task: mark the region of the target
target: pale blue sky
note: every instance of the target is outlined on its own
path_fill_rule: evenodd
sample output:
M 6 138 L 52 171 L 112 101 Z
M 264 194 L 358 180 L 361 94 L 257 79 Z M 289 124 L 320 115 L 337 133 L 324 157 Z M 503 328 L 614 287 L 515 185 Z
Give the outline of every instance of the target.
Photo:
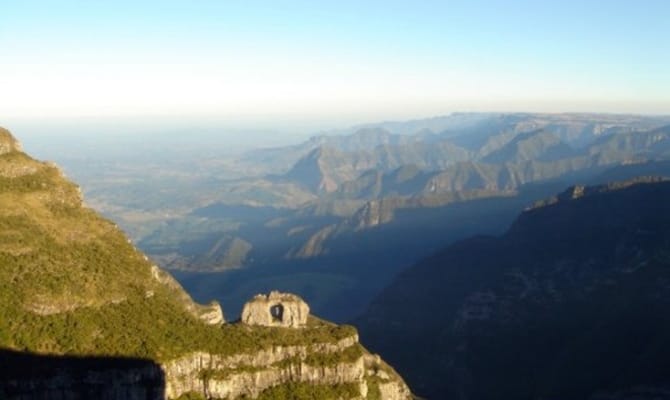
M 366 120 L 412 118 L 465 110 L 584 111 L 670 113 L 670 2 L 664 0 L 608 1 L 366 1 L 225 1 L 221 0 L 137 1 L 0 0 L 0 117 L 146 116 L 159 115 L 207 116 L 242 121 L 252 125 L 255 120 L 298 119 L 360 122 Z

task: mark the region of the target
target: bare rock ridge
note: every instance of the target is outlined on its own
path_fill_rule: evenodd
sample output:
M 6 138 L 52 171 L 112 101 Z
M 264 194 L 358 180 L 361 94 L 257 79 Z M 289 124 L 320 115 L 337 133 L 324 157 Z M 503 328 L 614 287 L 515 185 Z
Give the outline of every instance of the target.
M 55 165 L 35 160 L 21 151 L 21 146 L 9 132 L 0 128 L 0 305 L 0 399 L 124 399 L 269 399 L 290 392 L 293 399 L 411 399 L 411 393 L 401 377 L 379 357 L 370 354 L 359 342 L 356 328 L 332 324 L 310 315 L 309 306 L 296 295 L 277 292 L 256 296 L 247 305 L 241 322 L 227 323 L 217 301 L 205 306 L 194 302 L 175 279 L 140 252 L 116 225 L 84 206 L 79 188 L 68 180 Z
M 214 301 L 207 305 L 203 305 L 193 302 L 188 294 L 184 291 L 179 283 L 167 272 L 161 269 L 157 265 L 152 265 L 151 269 L 152 277 L 157 281 L 173 289 L 179 294 L 180 299 L 186 307 L 189 312 L 207 324 L 212 325 L 222 325 L 225 321 L 222 308 L 218 302 Z M 148 298 L 154 294 L 152 293 L 147 293 Z

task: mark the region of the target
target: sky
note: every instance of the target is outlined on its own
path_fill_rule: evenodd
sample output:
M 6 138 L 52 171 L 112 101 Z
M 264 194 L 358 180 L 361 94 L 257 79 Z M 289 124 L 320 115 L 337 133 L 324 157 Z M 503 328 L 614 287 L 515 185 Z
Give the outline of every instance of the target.
M 344 123 L 425 117 L 459 111 L 623 112 L 670 115 L 670 2 L 665 0 L 607 1 L 592 0 L 532 1 L 469 0 L 457 1 L 228 1 L 222 0 L 142 1 L 0 0 L 0 119 L 87 118 L 209 118 L 237 122 L 240 127 L 270 126 L 274 123 Z

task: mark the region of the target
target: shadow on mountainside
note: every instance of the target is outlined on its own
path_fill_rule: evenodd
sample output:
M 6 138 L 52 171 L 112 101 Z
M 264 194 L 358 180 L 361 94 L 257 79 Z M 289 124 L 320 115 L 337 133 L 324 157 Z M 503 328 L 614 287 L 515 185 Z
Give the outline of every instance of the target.
M 0 348 L 0 399 L 57 399 L 61 400 L 80 399 L 120 400 L 125 399 L 147 400 L 164 399 L 165 389 L 165 376 L 159 365 L 152 360 L 133 358 L 111 357 L 61 356 L 26 353 Z

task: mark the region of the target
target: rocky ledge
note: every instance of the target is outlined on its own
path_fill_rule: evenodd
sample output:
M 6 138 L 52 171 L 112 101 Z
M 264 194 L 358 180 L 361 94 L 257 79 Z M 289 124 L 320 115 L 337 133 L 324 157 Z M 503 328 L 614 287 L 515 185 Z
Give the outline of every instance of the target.
M 334 343 L 322 343 L 300 346 L 276 346 L 254 353 L 219 356 L 203 353 L 194 353 L 163 365 L 166 379 L 166 389 L 165 393 L 167 398 L 193 398 L 220 399 L 257 398 L 273 388 L 288 384 L 307 384 L 315 386 L 324 386 L 334 391 L 347 387 L 354 388 L 354 397 L 344 397 L 361 399 L 378 398 L 393 400 L 411 399 L 410 391 L 399 376 L 377 356 L 367 353 L 358 342 L 358 336 L 354 335 Z

